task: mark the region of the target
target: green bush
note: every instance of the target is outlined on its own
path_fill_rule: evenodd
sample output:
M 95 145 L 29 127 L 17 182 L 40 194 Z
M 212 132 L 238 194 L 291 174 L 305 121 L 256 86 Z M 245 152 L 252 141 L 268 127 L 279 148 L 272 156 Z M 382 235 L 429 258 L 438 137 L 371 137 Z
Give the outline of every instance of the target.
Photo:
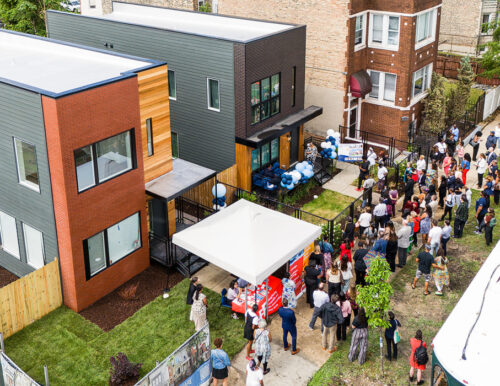
M 255 203 L 257 200 L 257 196 L 256 194 L 252 192 L 252 193 L 244 191 L 243 190 L 240 194 L 240 198 L 248 201 L 253 202 Z

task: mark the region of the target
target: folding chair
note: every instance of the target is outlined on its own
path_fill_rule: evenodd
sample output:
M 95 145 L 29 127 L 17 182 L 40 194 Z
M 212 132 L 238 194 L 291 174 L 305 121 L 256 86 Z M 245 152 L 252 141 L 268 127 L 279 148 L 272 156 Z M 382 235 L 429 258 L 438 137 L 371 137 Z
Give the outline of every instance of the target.
M 232 305 L 230 304 L 228 304 L 226 294 L 227 296 L 227 289 L 225 288 L 223 288 L 221 292 L 221 297 L 219 309 L 218 309 L 216 314 L 217 316 L 219 311 L 222 307 L 227 308 L 232 310 Z

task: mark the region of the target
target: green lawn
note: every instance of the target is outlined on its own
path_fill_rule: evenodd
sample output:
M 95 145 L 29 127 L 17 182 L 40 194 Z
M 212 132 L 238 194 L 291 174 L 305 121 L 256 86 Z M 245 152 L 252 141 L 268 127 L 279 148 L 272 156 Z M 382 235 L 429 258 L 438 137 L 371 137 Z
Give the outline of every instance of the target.
M 478 99 L 484 92 L 483 90 L 476 88 L 471 88 L 471 92 L 467 103 L 467 106 L 474 106 L 476 103 Z M 457 87 L 457 83 L 448 80 L 444 82 L 445 88 L 445 95 L 448 99 L 450 97 L 451 91 Z
M 316 215 L 328 219 L 332 219 L 334 218 L 353 201 L 353 198 L 329 190 L 325 190 L 317 198 L 307 203 L 301 208 L 302 210 Z
M 107 385 L 110 365 L 109 358 L 119 352 L 125 353 L 131 361 L 143 363 L 141 377 L 154 368 L 156 361 L 161 361 L 194 333 L 194 324 L 189 321 L 189 307 L 184 303 L 189 281 L 185 279 L 171 290 L 169 300 L 159 297 L 144 307 L 124 322 L 107 333 L 78 314 L 65 307 L 61 307 L 9 338 L 5 342 L 5 351 L 20 367 L 38 382 L 44 382 L 43 366 L 48 365 L 50 384 L 55 385 Z M 241 350 L 245 342 L 243 338 L 243 320 L 233 320 L 228 309 L 221 309 L 217 319 L 215 315 L 220 303 L 220 295 L 204 288 L 209 304 L 208 316 L 212 341 L 217 337 L 223 337 L 225 349 L 231 358 Z

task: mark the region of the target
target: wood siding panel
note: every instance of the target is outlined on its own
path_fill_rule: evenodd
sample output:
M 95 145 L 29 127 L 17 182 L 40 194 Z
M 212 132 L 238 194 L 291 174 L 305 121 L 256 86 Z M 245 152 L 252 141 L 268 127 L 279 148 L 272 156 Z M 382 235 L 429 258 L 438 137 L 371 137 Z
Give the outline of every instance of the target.
M 0 289 L 0 326 L 4 338 L 8 337 L 49 313 L 62 305 L 62 296 L 58 260 L 55 260 L 41 268 Z
M 251 159 L 252 148 L 246 146 L 241 144 L 236 144 L 236 160 L 238 180 L 238 187 L 245 190 L 250 191 L 252 183 L 251 175 L 252 171 L 252 157 Z
M 285 134 L 280 137 L 280 152 L 279 159 L 280 165 L 286 169 L 288 169 L 290 165 L 290 133 L 286 134 Z
M 215 183 L 215 179 L 212 178 L 192 189 L 182 196 L 210 208 L 213 208 L 212 199 L 214 198 L 212 194 L 212 189 Z M 236 164 L 231 167 L 217 174 L 217 181 L 236 187 L 238 183 L 237 176 L 237 166 Z M 234 198 L 236 189 L 232 188 L 226 186 L 226 202 L 228 205 L 234 202 Z
M 175 204 L 175 200 L 172 200 L 168 202 L 168 216 L 169 236 L 171 237 L 176 231 L 176 221 Z
M 304 160 L 304 125 L 301 125 L 299 128 L 299 140 L 298 161 L 300 162 Z
M 139 106 L 140 110 L 142 145 L 142 151 L 144 163 L 144 172 L 145 182 L 148 182 L 172 170 L 172 155 L 169 100 L 168 95 L 168 70 L 166 65 L 155 68 L 138 73 Z M 148 119 L 152 119 L 153 149 L 153 155 L 148 157 L 147 124 Z

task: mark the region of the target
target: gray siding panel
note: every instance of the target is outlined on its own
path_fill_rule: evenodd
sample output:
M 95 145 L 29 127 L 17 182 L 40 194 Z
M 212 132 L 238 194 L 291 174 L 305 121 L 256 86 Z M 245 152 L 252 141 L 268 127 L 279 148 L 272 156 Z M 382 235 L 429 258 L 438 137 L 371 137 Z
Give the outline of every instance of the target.
M 112 44 L 114 51 L 147 58 L 166 61 L 169 69 L 174 70 L 176 75 L 177 100 L 170 100 L 171 122 L 172 131 L 178 133 L 180 158 L 220 171 L 232 166 L 235 162 L 234 64 L 233 59 L 233 42 L 226 41 L 104 20 L 56 12 L 47 12 L 49 37 L 73 43 L 105 49 L 105 43 Z M 220 87 L 221 112 L 207 110 L 207 77 L 218 79 Z
M 20 260 L 0 249 L 0 265 L 17 275 L 21 276 L 33 271 L 35 269 L 26 264 L 26 256 L 22 226 L 22 222 L 42 232 L 45 251 L 45 263 L 49 262 L 58 256 L 58 250 L 47 151 L 45 136 L 44 120 L 40 95 L 8 85 L 0 83 L 0 210 L 16 218 L 19 242 Z M 14 148 L 13 137 L 32 143 L 36 146 L 36 151 L 40 185 L 40 194 L 18 183 L 16 160 Z

